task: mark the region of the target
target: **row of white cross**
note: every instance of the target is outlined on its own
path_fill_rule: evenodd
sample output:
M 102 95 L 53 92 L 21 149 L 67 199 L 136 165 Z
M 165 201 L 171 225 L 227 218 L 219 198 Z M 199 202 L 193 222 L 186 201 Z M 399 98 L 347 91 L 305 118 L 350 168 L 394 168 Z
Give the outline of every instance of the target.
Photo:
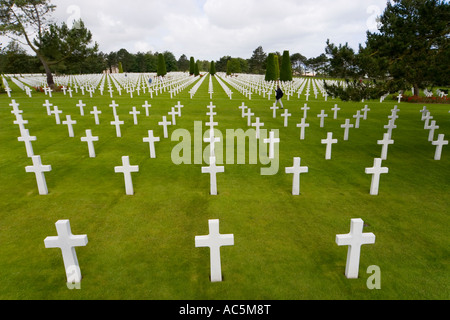
M 30 136 L 29 131 L 23 126 L 29 122 L 22 118 L 22 110 L 18 109 L 18 105 L 13 99 L 11 105 L 16 118 L 15 124 L 19 125 L 21 136 L 17 139 L 25 143 L 28 157 L 32 157 L 33 166 L 26 168 L 27 172 L 35 172 L 39 191 L 43 195 L 48 194 L 44 173 L 51 170 L 51 166 L 42 166 L 40 156 L 34 156 L 31 142 L 36 140 L 36 136 Z M 366 169 L 366 174 L 373 174 L 370 191 L 370 195 L 378 195 L 380 174 L 389 173 L 388 168 L 381 167 L 382 161 L 387 159 L 388 146 L 395 143 L 391 138 L 393 129 L 397 127 L 394 122 L 398 117 L 397 113 L 399 110 L 396 105 L 389 117 L 389 124 L 383 127 L 388 130 L 384 135 L 383 139 L 377 142 L 382 148 L 381 157 L 374 159 L 374 166 Z M 202 168 L 202 173 L 210 173 L 210 195 L 217 195 L 217 185 L 216 174 L 224 172 L 224 168 L 216 166 L 215 156 L 212 151 L 209 167 Z M 301 158 L 295 158 L 293 167 L 286 168 L 286 173 L 294 173 L 292 195 L 300 195 L 300 174 L 308 172 L 308 167 L 300 167 Z M 124 172 L 126 195 L 134 195 L 131 172 L 138 172 L 138 168 L 130 166 L 128 157 L 123 157 L 123 167 L 116 172 Z M 168 138 L 168 125 L 176 125 L 176 116 L 181 116 L 182 104 L 178 103 L 168 114 L 172 117 L 172 121 L 168 121 L 166 115 L 158 125 L 163 126 L 164 138 Z M 242 112 L 242 116 L 247 118 L 247 125 L 256 128 L 256 138 L 259 139 L 259 130 L 265 124 L 260 122 L 260 118 L 256 116 L 256 122 L 252 123 L 251 118 L 255 114 L 243 103 L 239 108 Z M 94 142 L 99 141 L 99 137 L 93 136 L 91 129 L 86 129 L 86 136 L 80 140 L 87 143 L 90 158 L 96 158 Z M 219 141 L 214 136 L 214 126 L 218 124 L 215 122 L 212 102 L 209 107 L 210 122 L 206 124 L 211 127 L 209 139 L 204 142 L 211 142 L 211 150 L 214 150 L 214 143 Z M 331 160 L 332 145 L 338 143 L 338 140 L 333 138 L 333 133 L 328 131 L 326 139 L 322 139 L 321 143 L 326 145 L 325 160 Z M 161 138 L 153 136 L 153 130 L 148 130 L 148 137 L 143 137 L 143 142 L 149 143 L 150 157 L 156 158 L 154 142 L 159 142 Z M 437 127 L 434 120 L 431 125 L 427 124 L 432 118 L 425 107 L 422 111 L 424 115 L 421 119 L 425 121 L 425 128 L 430 130 L 429 139 L 433 140 L 434 131 Z M 263 141 L 269 145 L 269 159 L 274 159 L 274 144 L 280 142 L 280 138 L 276 138 L 272 130 L 269 138 Z M 438 140 L 432 142 L 436 147 L 435 160 L 440 160 L 443 146 L 449 143 L 440 134 Z M 117 137 L 121 137 L 120 125 L 125 123 L 119 120 L 116 109 L 118 105 L 113 101 L 111 105 L 115 119 L 111 124 L 116 126 Z M 300 139 L 304 139 L 304 129 L 310 125 L 304 123 L 309 109 L 306 104 L 302 109 L 304 111 L 302 122 L 296 126 L 301 128 L 301 134 Z M 68 115 L 63 123 L 68 126 L 69 136 L 74 137 L 73 126 L 76 122 Z M 54 111 L 49 111 L 51 105 L 47 99 L 45 105 L 48 114 L 55 114 L 57 124 L 60 124 L 59 116 L 60 110 L 55 106 Z M 367 112 L 371 110 L 366 105 L 361 116 L 360 110 L 355 117 L 359 126 L 359 118 L 367 119 Z M 341 127 L 345 129 L 344 140 L 348 139 L 349 118 Z M 134 107 L 130 114 L 134 115 L 134 125 L 138 124 L 136 116 L 141 113 Z M 77 105 L 80 109 L 80 114 L 84 116 L 83 105 L 81 100 Z M 95 115 L 97 124 L 99 111 L 95 107 L 91 114 Z M 336 104 L 333 109 L 335 119 L 339 110 Z M 285 109 L 285 127 L 287 117 L 291 115 Z M 146 102 L 145 106 L 147 115 L 150 105 Z M 277 106 L 273 105 L 274 115 L 276 117 Z M 319 115 L 324 115 L 324 110 Z
M 69 220 L 60 220 L 56 222 L 57 236 L 48 237 L 44 239 L 45 248 L 57 248 L 61 249 L 68 284 L 79 284 L 82 279 L 81 271 L 75 249 L 77 247 L 87 246 L 88 240 L 87 235 L 73 235 L 71 229 Z M 351 219 L 350 233 L 346 234 L 336 235 L 336 242 L 338 246 L 348 246 L 347 261 L 345 271 L 345 276 L 349 279 L 354 279 L 358 278 L 361 246 L 365 244 L 371 244 L 375 243 L 375 235 L 372 233 L 363 233 L 364 220 L 360 219 Z M 220 234 L 219 229 L 219 219 L 208 220 L 209 228 L 209 234 L 202 236 L 195 236 L 195 247 L 208 247 L 210 250 L 210 282 L 222 282 L 221 260 L 220 249 L 223 246 L 234 246 L 234 234 Z

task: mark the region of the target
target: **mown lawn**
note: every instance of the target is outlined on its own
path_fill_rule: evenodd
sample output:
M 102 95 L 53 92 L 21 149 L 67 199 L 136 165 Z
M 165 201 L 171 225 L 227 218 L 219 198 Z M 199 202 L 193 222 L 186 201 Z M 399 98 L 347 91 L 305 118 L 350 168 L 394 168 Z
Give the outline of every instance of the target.
M 389 147 L 388 159 L 382 163 L 390 172 L 381 176 L 379 196 L 371 196 L 369 192 L 371 177 L 364 172 L 382 152 L 376 140 L 381 140 L 396 100 L 347 103 L 336 100 L 310 97 L 305 140 L 301 141 L 296 125 L 302 119 L 305 97 L 284 99 L 284 106 L 293 114 L 286 129 L 279 113 L 275 120 L 269 108 L 273 102 L 254 94 L 251 101 L 233 89 L 233 100 L 227 97 L 217 81 L 213 81 L 215 93 L 210 101 L 207 78 L 192 100 L 187 88 L 171 100 L 168 92 L 152 99 L 148 96 L 115 96 L 118 114 L 124 122 L 121 139 L 116 137 L 109 94 L 94 96 L 75 94 L 72 99 L 58 92 L 50 99 L 42 93 L 34 93 L 31 99 L 12 84 L 13 96 L 29 123 L 26 127 L 37 140 L 33 143 L 34 153 L 41 156 L 44 165 L 51 165 L 53 170 L 46 174 L 49 196 L 39 196 L 34 174 L 25 172 L 25 167 L 31 164 L 22 142 L 18 142 L 19 130 L 10 111 L 11 99 L 4 93 L 0 97 L 0 299 L 161 299 L 165 300 L 216 299 L 277 299 L 290 300 L 314 299 L 449 299 L 449 242 L 450 146 L 444 146 L 441 161 L 434 161 L 435 148 L 428 140 L 428 130 L 424 130 L 420 111 L 424 105 L 401 103 L 392 137 L 396 143 Z M 179 100 L 184 107 L 176 126 L 169 128 L 169 135 L 176 129 L 187 129 L 194 138 L 194 121 L 203 121 L 203 133 L 209 117 L 205 114 L 211 101 L 217 106 L 215 119 L 222 134 L 228 129 L 249 129 L 238 108 L 244 102 L 264 123 L 264 129 L 279 129 L 281 142 L 278 174 L 263 177 L 260 172 L 264 164 L 224 164 L 226 172 L 217 174 L 219 196 L 209 196 L 209 175 L 201 173 L 202 164 L 195 164 L 192 149 L 192 164 L 174 165 L 171 152 L 180 142 L 162 138 L 163 132 L 158 123 Z M 45 249 L 44 238 L 56 235 L 55 221 L 69 218 L 73 234 L 87 234 L 89 242 L 87 246 L 76 249 L 83 277 L 80 290 L 68 290 L 60 249 Z M 336 234 L 348 234 L 352 217 L 365 220 L 364 231 L 376 234 L 376 244 L 362 246 L 359 279 L 349 280 L 344 276 L 347 248 L 335 244 Z M 235 246 L 221 248 L 223 283 L 209 282 L 209 249 L 194 247 L 194 236 L 208 234 L 208 219 L 220 219 L 221 234 L 234 234 Z M 126 196 L 122 174 L 114 174 L 114 167 L 121 165 L 121 156 L 129 156 L 132 165 L 139 165 L 140 171 L 133 174 L 135 196 Z M 67 114 L 77 121 L 74 138 L 68 138 L 67 126 L 57 125 L 53 116 L 47 116 L 43 103 L 46 99 L 63 110 L 62 121 Z M 292 175 L 286 174 L 284 168 L 292 166 L 294 157 L 301 157 L 303 166 L 309 166 L 309 172 L 301 175 L 301 196 L 291 196 Z M 436 132 L 450 139 L 450 117 L 448 105 L 426 105 L 440 127 Z M 343 141 L 343 129 L 339 126 L 367 104 L 371 110 L 358 129 L 350 129 L 349 140 Z M 365 284 L 370 275 L 366 271 L 373 264 L 381 269 L 381 290 L 369 290 Z M 100 139 L 95 144 L 97 158 L 89 158 L 87 144 L 80 141 L 87 128 Z M 162 139 L 156 146 L 157 159 L 149 159 L 148 143 L 142 142 L 149 129 Z M 325 146 L 319 142 L 326 137 L 329 131 L 340 141 L 333 146 L 332 160 L 325 160 Z M 134 105 L 140 110 L 139 125 L 135 126 L 129 113 Z M 101 110 L 100 125 L 96 126 L 90 112 L 95 105 Z M 322 109 L 329 115 L 321 129 L 317 116 Z M 76 105 L 81 98 L 87 104 L 83 118 Z M 337 120 L 333 120 L 331 108 L 336 104 L 341 108 Z M 146 99 L 152 106 L 148 119 L 142 106 Z

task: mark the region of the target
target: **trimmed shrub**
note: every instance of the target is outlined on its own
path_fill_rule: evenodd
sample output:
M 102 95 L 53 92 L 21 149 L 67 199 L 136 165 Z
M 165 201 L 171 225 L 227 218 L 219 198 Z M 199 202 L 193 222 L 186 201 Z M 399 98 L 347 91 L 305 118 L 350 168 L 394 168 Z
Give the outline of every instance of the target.
M 280 80 L 283 81 L 292 81 L 292 67 L 289 52 L 288 50 L 284 51 L 281 65 L 280 76 Z
M 275 60 L 275 54 L 273 53 L 269 53 L 267 60 L 266 72 L 265 77 L 265 81 L 275 81 L 276 79 Z
M 166 67 L 165 59 L 163 54 L 161 52 L 158 56 L 157 74 L 157 76 L 164 76 L 167 74 Z

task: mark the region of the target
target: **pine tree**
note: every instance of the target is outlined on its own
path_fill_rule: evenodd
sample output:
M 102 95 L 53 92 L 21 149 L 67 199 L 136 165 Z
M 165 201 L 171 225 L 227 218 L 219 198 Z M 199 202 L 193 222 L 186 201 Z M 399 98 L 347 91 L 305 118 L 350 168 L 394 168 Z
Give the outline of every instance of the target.
M 289 52 L 288 50 L 284 51 L 282 61 L 280 73 L 280 80 L 283 81 L 292 81 L 292 67 Z
M 164 56 L 163 54 L 159 54 L 158 57 L 157 75 L 158 76 L 165 76 L 167 73 L 166 69 L 166 65 L 165 61 Z

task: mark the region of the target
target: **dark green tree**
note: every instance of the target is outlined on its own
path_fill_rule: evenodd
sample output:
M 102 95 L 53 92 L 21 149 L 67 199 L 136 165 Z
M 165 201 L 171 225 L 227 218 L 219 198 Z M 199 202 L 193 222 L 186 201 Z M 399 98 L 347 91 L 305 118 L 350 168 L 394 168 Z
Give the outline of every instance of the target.
M 325 49 L 326 54 L 329 56 L 328 74 L 332 76 L 346 79 L 353 78 L 357 77 L 359 72 L 358 67 L 356 61 L 356 55 L 354 51 L 348 44 L 342 45 L 337 46 L 332 43 L 328 39 L 326 43 L 327 45 Z
M 276 75 L 275 56 L 275 54 L 270 52 L 267 58 L 266 68 L 265 81 L 273 81 L 277 80 Z
M 157 76 L 165 76 L 167 73 L 166 64 L 164 54 L 160 53 L 158 56 L 158 61 Z
M 255 74 L 263 74 L 264 72 L 265 67 L 267 58 L 267 55 L 263 50 L 262 46 L 260 46 L 254 50 L 252 56 L 248 61 L 249 72 Z
M 292 66 L 289 51 L 285 50 L 283 53 L 283 57 L 281 66 L 280 75 L 280 80 L 283 81 L 292 81 Z
M 54 89 L 56 88 L 54 83 L 51 66 L 55 66 L 71 57 L 79 60 L 85 58 L 90 52 L 98 50 L 96 43 L 92 49 L 88 47 L 92 40 L 92 35 L 85 27 L 82 21 L 77 21 L 71 29 L 64 23 L 60 25 L 50 23 L 49 19 L 56 6 L 51 4 L 49 0 L 18 1 L 16 0 L 2 0 L 0 3 L 0 35 L 5 36 L 5 35 L 17 40 L 24 40 L 24 43 L 34 52 L 44 68 L 47 78 L 47 84 Z
M 211 61 L 210 68 L 210 73 L 213 77 L 215 75 L 216 71 L 215 66 L 215 62 L 213 61 Z
M 195 62 L 194 57 L 190 57 L 190 61 L 189 70 L 190 75 L 194 75 L 195 73 L 195 64 L 196 66 Z
M 184 72 L 189 71 L 190 63 L 185 54 L 182 54 L 178 60 L 177 62 L 177 66 L 179 71 L 183 71 Z
M 432 0 L 394 0 L 387 3 L 387 7 L 379 19 L 378 32 L 367 32 L 367 48 L 370 56 L 387 65 L 387 70 L 395 83 L 404 85 L 400 86 L 396 89 L 414 87 L 414 94 L 418 96 L 419 90 L 427 86 L 448 84 L 450 69 L 450 5 L 448 1 Z

